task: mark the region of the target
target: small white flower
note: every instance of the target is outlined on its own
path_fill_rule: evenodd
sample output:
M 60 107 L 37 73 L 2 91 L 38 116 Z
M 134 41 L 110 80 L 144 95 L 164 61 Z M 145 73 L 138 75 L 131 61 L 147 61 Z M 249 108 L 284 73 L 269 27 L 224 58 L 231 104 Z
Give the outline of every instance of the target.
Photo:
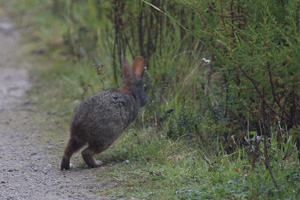
M 203 63 L 207 65 L 207 63 L 208 65 L 211 61 L 205 58 L 202 58 Z

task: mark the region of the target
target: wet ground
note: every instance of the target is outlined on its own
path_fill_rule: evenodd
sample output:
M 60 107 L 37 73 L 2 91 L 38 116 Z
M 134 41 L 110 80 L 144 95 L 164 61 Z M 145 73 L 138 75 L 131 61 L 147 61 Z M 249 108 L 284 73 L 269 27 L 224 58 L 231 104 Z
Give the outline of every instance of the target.
M 33 83 L 29 78 L 29 69 L 34 69 L 34 66 L 26 58 L 26 54 L 22 53 L 23 46 L 20 41 L 22 36 L 13 25 L 8 20 L 3 17 L 0 21 L 0 200 L 13 199 L 37 200 L 44 199 L 113 199 L 109 197 L 102 197 L 94 193 L 100 191 L 106 185 L 105 181 L 96 178 L 97 169 L 75 168 L 69 171 L 59 171 L 59 164 L 62 152 L 68 135 L 51 116 L 44 114 L 37 109 L 26 97 L 26 91 L 30 88 Z

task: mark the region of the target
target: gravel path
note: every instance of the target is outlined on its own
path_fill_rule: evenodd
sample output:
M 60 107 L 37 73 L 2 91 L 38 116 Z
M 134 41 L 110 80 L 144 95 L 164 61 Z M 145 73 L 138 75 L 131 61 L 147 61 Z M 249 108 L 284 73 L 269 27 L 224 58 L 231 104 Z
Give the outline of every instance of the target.
M 60 159 L 65 143 L 67 135 L 66 131 L 61 129 L 58 123 L 51 119 L 51 117 L 41 113 L 26 99 L 26 91 L 30 88 L 31 84 L 28 74 L 29 68 L 32 68 L 31 64 L 26 63 L 26 59 L 21 50 L 22 46 L 20 42 L 20 34 L 14 30 L 13 26 L 2 19 L 0 22 L 0 199 L 23 199 L 27 200 L 53 199 L 57 200 L 62 199 L 113 199 L 109 197 L 102 197 L 95 195 L 95 191 L 99 192 L 106 184 L 96 178 L 97 169 L 87 169 L 79 168 L 68 171 L 59 171 L 59 165 Z

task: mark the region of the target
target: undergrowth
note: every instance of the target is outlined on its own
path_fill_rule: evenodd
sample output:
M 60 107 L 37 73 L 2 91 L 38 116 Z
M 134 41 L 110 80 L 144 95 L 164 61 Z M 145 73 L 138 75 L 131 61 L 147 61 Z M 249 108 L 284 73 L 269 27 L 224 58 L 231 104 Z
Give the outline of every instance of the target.
M 136 130 L 130 129 L 109 150 L 98 156 L 106 165 L 99 169 L 99 175 L 100 179 L 104 179 L 115 183 L 112 187 L 101 189 L 98 194 L 113 195 L 117 197 L 134 197 L 150 199 L 286 199 L 298 199 L 300 194 L 300 186 L 298 183 L 300 176 L 299 170 L 300 164 L 296 158 L 292 157 L 280 162 L 273 162 L 272 167 L 274 175 L 280 185 L 281 190 L 279 191 L 275 188 L 263 162 L 263 157 L 261 157 L 255 168 L 251 168 L 251 160 L 243 148 L 239 149 L 235 154 L 218 156 L 205 154 L 201 149 L 196 150 L 189 140 L 182 139 L 174 141 L 168 139 L 167 135 L 163 132 L 158 132 L 148 129 L 140 132 L 136 135 Z M 278 152 L 272 152 L 278 160 L 287 153 L 283 148 Z M 293 144 L 289 146 L 285 148 L 292 148 Z M 264 147 L 259 147 L 262 152 Z M 271 142 L 276 143 L 273 139 Z

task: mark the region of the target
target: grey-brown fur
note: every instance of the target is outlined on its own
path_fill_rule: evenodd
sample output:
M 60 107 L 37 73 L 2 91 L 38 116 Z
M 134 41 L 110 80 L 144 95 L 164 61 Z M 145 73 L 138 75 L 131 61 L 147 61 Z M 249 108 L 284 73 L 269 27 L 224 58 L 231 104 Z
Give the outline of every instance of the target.
M 142 77 L 144 69 L 144 59 L 141 57 L 137 57 L 133 64 L 132 69 L 128 64 L 127 60 L 123 58 L 122 71 L 124 83 L 119 89 L 110 89 L 99 93 L 86 99 L 78 106 L 73 115 L 70 127 L 70 138 L 64 153 L 61 164 L 61 169 L 69 169 L 70 159 L 73 153 L 77 151 L 87 143 L 88 147 L 82 151 L 82 157 L 89 167 L 95 167 L 97 166 L 93 157 L 94 155 L 103 151 L 109 147 L 121 134 L 135 118 L 140 108 L 146 105 L 148 100 L 142 82 Z

